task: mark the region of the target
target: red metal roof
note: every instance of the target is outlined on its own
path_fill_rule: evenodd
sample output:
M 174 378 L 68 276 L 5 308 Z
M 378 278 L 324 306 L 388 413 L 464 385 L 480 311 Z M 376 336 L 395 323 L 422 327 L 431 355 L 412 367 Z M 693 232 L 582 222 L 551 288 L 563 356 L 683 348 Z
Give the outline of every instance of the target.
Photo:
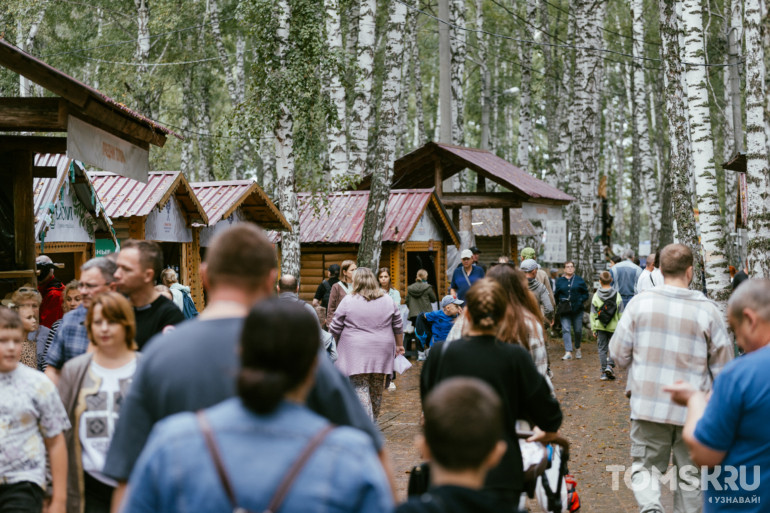
M 105 172 L 88 172 L 89 176 L 100 199 L 108 215 L 113 218 L 140 216 L 147 216 L 155 206 L 163 206 L 172 194 L 177 194 L 181 207 L 191 214 L 193 219 L 200 218 L 204 224 L 208 222 L 208 218 L 203 208 L 185 178 L 180 171 L 158 171 L 149 173 L 147 183 L 142 183 L 129 178 Z
M 327 204 L 320 197 L 307 193 L 298 193 L 297 198 L 300 211 L 300 243 L 360 243 L 369 196 L 369 191 L 352 191 L 329 194 Z M 432 205 L 431 198 L 435 198 L 432 189 L 391 190 L 382 237 L 383 242 L 406 242 L 417 224 L 425 209 Z M 454 228 L 450 231 L 445 223 L 451 224 L 443 209 L 435 209 L 437 202 L 433 202 L 436 222 L 446 231 L 452 232 L 455 238 Z M 271 231 L 270 236 L 274 243 L 279 240 L 279 234 Z
M 238 207 L 243 206 L 247 214 L 251 216 L 252 220 L 263 227 L 281 229 L 290 231 L 290 226 L 278 209 L 254 180 L 235 180 L 231 181 L 216 181 L 191 183 L 190 185 L 207 214 L 210 227 L 221 220 L 230 216 Z

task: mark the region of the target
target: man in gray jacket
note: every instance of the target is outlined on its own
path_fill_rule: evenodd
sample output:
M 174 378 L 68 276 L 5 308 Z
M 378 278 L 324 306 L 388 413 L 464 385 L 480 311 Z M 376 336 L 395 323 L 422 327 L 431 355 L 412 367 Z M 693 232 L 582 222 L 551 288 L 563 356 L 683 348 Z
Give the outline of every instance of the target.
M 527 276 L 529 289 L 533 294 L 540 305 L 541 310 L 548 324 L 552 324 L 553 320 L 554 307 L 550 296 L 546 287 L 536 278 L 539 267 L 536 261 L 532 259 L 523 260 L 520 266 L 521 271 Z

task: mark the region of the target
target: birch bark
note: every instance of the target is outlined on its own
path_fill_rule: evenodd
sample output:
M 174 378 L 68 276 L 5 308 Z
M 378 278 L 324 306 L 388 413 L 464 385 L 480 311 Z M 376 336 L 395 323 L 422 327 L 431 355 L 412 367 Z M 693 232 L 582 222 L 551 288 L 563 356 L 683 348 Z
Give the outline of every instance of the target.
M 389 2 L 388 7 L 389 18 L 386 38 L 385 69 L 386 75 L 383 85 L 380 116 L 375 154 L 371 188 L 362 233 L 358 256 L 359 265 L 368 267 L 373 270 L 378 268 L 380 260 L 383 232 L 393 173 L 393 166 L 396 141 L 396 133 L 402 84 L 401 77 L 401 64 L 404 52 L 403 42 L 406 7 L 402 2 Z
M 721 222 L 717 185 L 710 111 L 706 76 L 703 22 L 700 0 L 683 0 L 684 40 L 685 73 L 687 84 L 688 108 L 694 167 L 694 172 L 697 173 L 696 190 L 701 238 L 704 254 L 704 262 L 706 281 L 706 288 L 710 297 L 718 302 L 724 310 L 728 296 L 729 276 L 724 248 L 725 244 Z
M 346 130 L 347 108 L 345 90 L 337 67 L 333 66 L 326 70 L 328 84 L 327 89 L 336 112 L 337 119 L 335 123 L 329 123 L 327 129 L 328 146 L 330 170 L 333 182 L 348 173 L 348 144 Z M 340 22 L 340 0 L 324 0 L 326 12 L 326 39 L 330 53 L 342 59 L 342 36 Z
M 30 54 L 34 54 L 34 47 L 38 32 L 44 18 L 48 4 L 48 0 L 43 0 L 40 4 L 37 12 L 33 19 L 26 37 L 21 38 L 21 33 L 22 23 L 20 18 L 18 22 L 20 42 L 20 49 L 25 52 Z M 35 96 L 35 83 L 23 76 L 19 75 L 20 92 L 19 97 Z
M 292 230 L 291 232 L 282 232 L 281 245 L 281 273 L 299 276 L 300 266 L 300 235 L 299 216 L 295 186 L 295 162 L 293 132 L 293 117 L 287 105 L 282 103 L 280 107 L 280 113 L 274 130 L 275 142 L 277 199 L 281 210 Z M 277 52 L 276 57 L 283 68 L 285 65 L 285 53 L 288 42 L 290 21 L 290 8 L 287 0 L 278 0 L 277 5 L 278 28 L 276 32 Z
M 751 235 L 748 246 L 748 261 L 749 271 L 752 278 L 763 278 L 770 277 L 770 209 L 768 197 L 769 177 L 767 143 L 765 135 L 765 73 L 764 50 L 761 37 L 762 0 L 745 0 L 746 73 L 746 144 L 748 203 L 748 222 Z
M 369 129 L 371 124 L 372 112 L 371 103 L 372 99 L 375 29 L 376 0 L 360 0 L 359 27 L 357 39 L 357 62 L 355 96 L 352 113 L 350 113 L 349 148 L 349 167 L 352 177 L 359 178 L 363 176 L 366 170 Z
M 418 16 L 415 15 L 410 18 L 411 30 L 413 37 L 411 51 L 411 59 L 413 67 L 413 75 L 411 79 L 414 85 L 415 103 L 415 115 L 416 131 L 413 143 L 414 147 L 420 147 L 425 143 L 426 135 L 425 119 L 423 101 L 422 70 L 420 58 L 418 31 Z
M 134 0 L 137 16 L 137 41 L 136 58 L 138 65 L 136 68 L 137 80 L 137 87 L 135 96 L 139 105 L 139 111 L 148 115 L 151 110 L 150 89 L 148 81 L 149 75 L 149 56 L 151 48 L 149 23 L 150 15 L 150 10 L 146 0 Z
M 690 247 L 695 256 L 693 282 L 700 285 L 702 278 L 701 245 L 697 234 L 693 207 L 694 199 L 691 190 L 691 161 L 690 138 L 686 106 L 687 99 L 684 91 L 683 72 L 680 56 L 679 29 L 676 0 L 659 0 L 660 28 L 664 73 L 666 108 L 669 130 L 670 152 L 669 165 L 665 167 L 666 173 L 664 183 L 670 189 L 676 226 L 677 241 Z
M 520 89 L 519 134 L 517 157 L 517 165 L 523 169 L 529 171 L 529 148 L 531 143 L 532 131 L 532 115 L 531 100 L 532 92 L 531 83 L 532 73 L 531 69 L 532 65 L 532 45 L 524 43 L 521 49 L 521 63 L 520 72 L 521 78 Z M 526 16 L 528 20 L 535 20 L 536 16 L 537 3 L 534 1 L 527 1 Z M 525 40 L 533 40 L 533 34 L 528 25 L 524 25 L 523 35 Z
M 182 172 L 188 180 L 192 181 L 197 172 L 193 162 L 193 147 L 194 139 L 189 132 L 190 128 L 193 124 L 194 109 L 193 106 L 196 102 L 193 92 L 193 68 L 187 68 L 184 72 L 182 83 L 182 118 L 181 127 L 182 133 L 185 138 L 182 142 L 182 149 L 180 157 L 180 168 Z
M 208 181 L 212 179 L 213 175 L 211 159 L 213 154 L 210 133 L 211 120 L 210 113 L 210 88 L 208 78 L 203 78 L 200 88 L 200 94 L 198 99 L 199 105 L 196 129 L 196 137 L 198 149 L 197 176 L 199 181 Z
M 466 13 L 465 0 L 450 0 L 450 20 L 452 24 L 449 28 L 450 34 L 451 68 L 452 114 L 452 144 L 464 145 L 464 83 L 466 52 L 466 33 L 465 28 L 466 22 L 465 17 Z

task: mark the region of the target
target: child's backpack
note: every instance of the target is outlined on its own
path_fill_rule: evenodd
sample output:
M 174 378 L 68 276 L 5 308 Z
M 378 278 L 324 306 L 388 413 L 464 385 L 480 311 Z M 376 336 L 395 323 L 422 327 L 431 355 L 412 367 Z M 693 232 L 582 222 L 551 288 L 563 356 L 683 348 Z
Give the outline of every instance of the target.
M 599 309 L 597 317 L 599 321 L 602 325 L 607 326 L 612 320 L 615 316 L 617 312 L 618 308 L 618 300 L 619 292 L 615 297 L 614 301 L 609 300 L 605 301 L 600 309 Z
M 193 300 L 188 292 L 182 290 L 183 300 L 183 313 L 186 319 L 190 319 L 197 316 L 198 312 L 196 308 Z

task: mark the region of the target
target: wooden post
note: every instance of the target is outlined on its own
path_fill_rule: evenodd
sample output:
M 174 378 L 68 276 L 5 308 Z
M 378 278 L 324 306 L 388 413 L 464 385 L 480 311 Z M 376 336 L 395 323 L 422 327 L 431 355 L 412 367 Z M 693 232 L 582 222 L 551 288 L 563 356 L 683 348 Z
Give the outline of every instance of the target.
M 512 237 L 512 258 L 514 262 L 518 263 L 519 259 L 518 248 L 518 238 L 515 234 Z
M 443 194 L 443 189 L 442 166 L 441 161 L 439 156 L 434 156 L 434 181 L 435 191 L 438 198 L 441 198 Z
M 456 229 L 459 229 L 460 223 L 460 208 L 453 208 L 452 211 L 452 221 Z
M 503 245 L 502 250 L 502 254 L 507 256 L 511 256 L 511 241 L 510 218 L 510 208 L 504 207 L 502 210 L 502 241 Z
M 14 234 L 14 262 L 18 270 L 35 270 L 35 257 L 34 222 L 35 217 L 33 187 L 33 159 L 30 151 L 12 151 L 6 155 L 13 186 Z
M 485 177 L 479 173 L 477 173 L 476 193 L 477 192 L 486 192 Z

